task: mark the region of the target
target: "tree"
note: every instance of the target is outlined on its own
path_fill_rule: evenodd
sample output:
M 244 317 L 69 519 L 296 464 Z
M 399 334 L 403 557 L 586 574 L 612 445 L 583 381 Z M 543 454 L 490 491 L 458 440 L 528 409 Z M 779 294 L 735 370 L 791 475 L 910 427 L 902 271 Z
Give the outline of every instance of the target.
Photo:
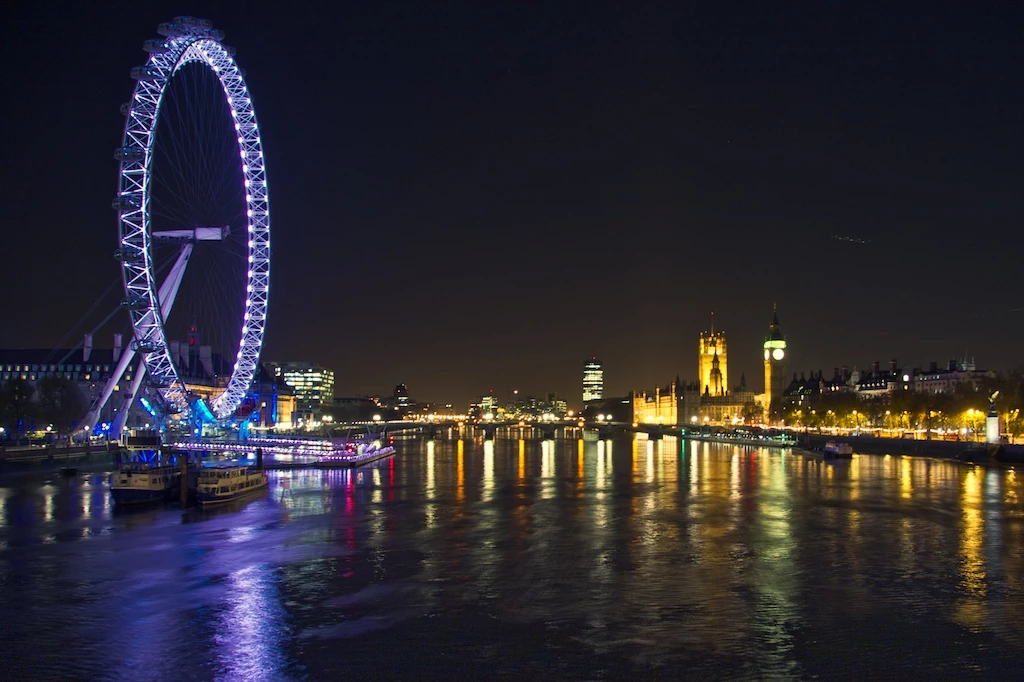
M 750 402 L 743 405 L 741 415 L 745 424 L 753 424 L 762 420 L 764 415 L 763 409 L 757 404 L 753 402 Z
M 0 420 L 5 426 L 11 437 L 18 438 L 20 433 L 30 430 L 34 423 L 35 406 L 33 400 L 35 390 L 32 384 L 25 380 L 19 378 L 10 380 L 0 387 Z
M 52 426 L 58 435 L 70 435 L 77 424 L 84 416 L 87 408 L 86 401 L 81 391 L 76 383 L 62 376 L 49 376 L 39 380 L 39 414 L 41 419 Z

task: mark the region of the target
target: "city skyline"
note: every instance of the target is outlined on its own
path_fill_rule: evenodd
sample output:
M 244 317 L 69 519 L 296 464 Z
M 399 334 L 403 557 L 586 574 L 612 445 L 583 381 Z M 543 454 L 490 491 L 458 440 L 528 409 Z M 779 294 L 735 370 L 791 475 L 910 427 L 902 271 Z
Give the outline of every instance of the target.
M 760 384 L 760 349 L 772 303 L 777 301 L 791 350 L 789 372 L 890 360 L 920 366 L 970 355 L 987 368 L 1008 369 L 1021 363 L 1016 340 L 1024 331 L 1016 287 L 1022 134 L 1012 112 L 1019 110 L 1020 47 L 1005 8 L 983 15 L 967 7 L 889 8 L 879 17 L 826 6 L 809 10 L 761 7 L 512 7 L 321 8 L 300 14 L 268 3 L 224 3 L 204 10 L 238 51 L 260 113 L 275 220 L 273 285 L 264 358 L 303 358 L 335 369 L 339 395 L 374 394 L 404 382 L 419 396 L 441 402 L 467 401 L 490 388 L 578 396 L 580 361 L 594 354 L 606 364 L 606 394 L 619 395 L 693 373 L 690 348 L 712 312 L 731 340 L 729 383 Z M 124 3 L 50 10 L 29 4 L 4 8 L 5 24 L 20 27 L 3 46 L 12 64 L 33 53 L 34 68 L 7 70 L 2 83 L 13 104 L 2 113 L 9 139 L 3 166 L 8 247 L 0 290 L 32 294 L 11 299 L 0 347 L 55 347 L 81 316 L 86 332 L 110 310 L 87 312 L 113 282 L 109 305 L 119 300 L 115 221 L 108 208 L 117 172 L 110 155 L 122 131 L 118 108 L 132 90 L 128 70 L 142 62 L 141 40 L 181 7 Z M 372 318 L 374 333 L 356 333 L 348 321 L 353 309 Z M 59 130 L 64 164 L 38 149 Z

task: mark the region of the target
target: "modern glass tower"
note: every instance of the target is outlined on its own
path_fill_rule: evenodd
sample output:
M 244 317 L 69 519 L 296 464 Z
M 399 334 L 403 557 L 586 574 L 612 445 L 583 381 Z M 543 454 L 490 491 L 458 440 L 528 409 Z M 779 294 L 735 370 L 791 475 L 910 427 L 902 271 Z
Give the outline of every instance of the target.
M 603 399 L 603 364 L 595 357 L 591 357 L 585 362 L 583 373 L 583 402 L 586 403 L 590 401 Z
M 323 405 L 332 403 L 334 395 L 334 372 L 315 363 L 298 362 L 275 363 L 274 370 L 275 377 L 281 379 L 291 387 L 294 391 L 296 402 L 296 411 L 302 419 L 319 419 Z

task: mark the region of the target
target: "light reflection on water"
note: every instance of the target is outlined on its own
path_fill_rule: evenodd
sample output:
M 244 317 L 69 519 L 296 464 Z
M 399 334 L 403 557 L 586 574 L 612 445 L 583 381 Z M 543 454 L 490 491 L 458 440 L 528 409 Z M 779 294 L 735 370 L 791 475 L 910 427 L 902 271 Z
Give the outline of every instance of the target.
M 212 511 L 161 508 L 121 514 L 112 508 L 104 476 L 0 480 L 0 642 L 11 677 L 135 679 L 141 669 L 154 679 L 271 679 L 425 675 L 444 669 L 452 676 L 619 677 L 660 671 L 667 676 L 788 677 L 891 676 L 896 669 L 909 676 L 995 675 L 1024 654 L 1024 539 L 1019 478 L 1014 471 L 911 458 L 862 456 L 834 464 L 783 452 L 643 436 L 617 441 L 587 437 L 579 440 L 473 439 L 404 443 L 398 456 L 358 470 L 273 471 L 267 496 Z

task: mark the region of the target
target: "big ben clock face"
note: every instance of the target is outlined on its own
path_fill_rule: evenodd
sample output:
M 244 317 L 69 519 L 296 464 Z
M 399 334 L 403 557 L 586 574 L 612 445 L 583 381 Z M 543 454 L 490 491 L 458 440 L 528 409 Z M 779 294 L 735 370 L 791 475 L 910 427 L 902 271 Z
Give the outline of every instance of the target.
M 764 358 L 765 360 L 769 360 L 771 355 L 770 351 L 767 349 L 765 349 L 764 354 Z
M 772 353 L 773 358 L 778 361 L 783 359 L 785 355 L 784 350 L 780 348 L 776 348 Z

